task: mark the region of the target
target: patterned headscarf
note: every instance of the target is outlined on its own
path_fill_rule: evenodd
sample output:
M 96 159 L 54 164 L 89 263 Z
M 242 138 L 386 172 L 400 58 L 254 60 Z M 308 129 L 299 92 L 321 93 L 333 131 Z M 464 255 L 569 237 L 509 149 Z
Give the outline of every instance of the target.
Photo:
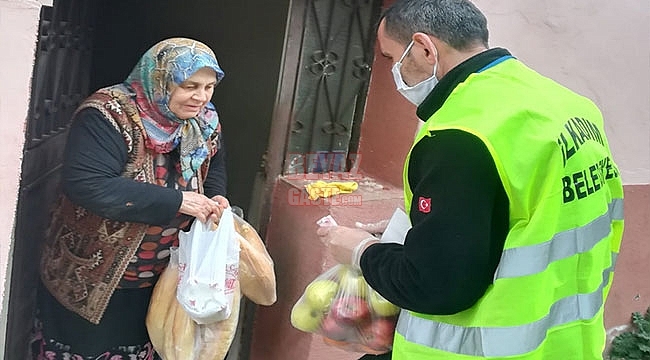
M 180 144 L 180 162 L 183 178 L 187 181 L 195 174 L 208 155 L 207 141 L 213 132 L 218 128 L 219 120 L 217 112 L 213 104 L 209 102 L 197 116 L 186 120 L 180 119 L 170 110 L 168 106 L 172 90 L 190 77 L 201 68 L 208 67 L 216 72 L 218 82 L 224 77 L 224 73 L 220 67 L 212 50 L 201 42 L 185 38 L 170 38 L 157 43 L 146 52 L 135 66 L 123 84 L 135 93 L 135 101 L 147 135 L 146 146 L 158 153 L 168 153 Z

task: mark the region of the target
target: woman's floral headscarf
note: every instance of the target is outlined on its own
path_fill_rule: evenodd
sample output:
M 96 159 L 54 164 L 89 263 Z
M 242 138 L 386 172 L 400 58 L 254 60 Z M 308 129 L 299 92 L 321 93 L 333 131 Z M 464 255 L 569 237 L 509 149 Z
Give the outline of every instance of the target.
M 212 50 L 201 42 L 185 38 L 170 38 L 157 43 L 146 52 L 135 66 L 124 83 L 135 95 L 135 101 L 147 135 L 146 146 L 158 153 L 167 153 L 180 145 L 180 162 L 183 178 L 188 181 L 197 171 L 208 155 L 207 141 L 219 124 L 219 118 L 214 106 L 210 101 L 197 116 L 186 120 L 180 119 L 170 110 L 168 105 L 172 90 L 204 66 L 216 71 L 218 83 L 224 75 Z

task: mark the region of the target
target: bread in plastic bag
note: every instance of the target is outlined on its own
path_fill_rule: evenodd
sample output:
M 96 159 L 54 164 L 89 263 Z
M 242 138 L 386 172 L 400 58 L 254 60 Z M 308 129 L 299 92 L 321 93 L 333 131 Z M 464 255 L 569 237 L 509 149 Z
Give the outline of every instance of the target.
M 196 219 L 188 232 L 183 231 L 179 232 L 179 280 L 177 298 L 179 302 L 194 321 L 200 324 L 206 324 L 228 318 L 232 309 L 234 285 L 238 278 L 239 258 L 239 241 L 234 224 L 232 209 L 228 207 L 222 213 L 219 226 L 215 227 L 210 223 L 204 223 Z
M 277 298 L 276 289 L 276 279 L 274 269 L 274 263 L 257 231 L 246 221 L 237 215 L 233 213 L 235 228 L 240 237 L 239 279 L 242 294 L 256 304 L 269 306 L 276 302 Z
M 192 320 L 176 298 L 178 279 L 178 248 L 172 247 L 170 251 L 170 262 L 154 287 L 146 319 L 146 325 L 153 347 L 163 360 L 220 360 L 224 359 L 231 345 L 235 335 L 239 318 L 239 313 L 241 296 L 238 282 L 235 282 L 232 303 L 232 310 L 228 318 L 208 324 L 198 324 Z
M 187 359 L 192 359 L 194 347 L 194 340 L 195 324 L 177 301 L 176 294 L 179 274 L 178 267 L 178 248 L 173 246 L 170 250 L 170 261 L 154 287 L 145 322 L 152 345 L 164 360 Z
M 227 319 L 207 324 L 197 325 L 196 335 L 196 339 L 198 346 L 198 350 L 196 360 L 223 360 L 226 356 L 234 338 L 237 329 L 239 317 L 241 295 L 239 283 L 237 283 L 234 294 L 232 311 L 230 315 Z M 176 359 L 181 360 L 181 358 Z
M 395 328 L 400 308 L 390 303 L 368 285 L 359 268 L 344 264 L 338 264 L 317 277 L 305 289 L 302 295 L 294 305 L 291 312 L 291 323 L 296 329 L 321 335 L 326 344 L 338 347 L 347 351 L 374 354 L 382 354 L 391 350 Z

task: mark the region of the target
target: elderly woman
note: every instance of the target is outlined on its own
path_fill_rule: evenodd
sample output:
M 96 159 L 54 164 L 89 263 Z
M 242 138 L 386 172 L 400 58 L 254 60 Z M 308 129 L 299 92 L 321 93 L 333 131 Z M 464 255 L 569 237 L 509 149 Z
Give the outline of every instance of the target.
M 227 207 L 225 157 L 218 114 L 210 101 L 214 88 L 224 76 L 212 50 L 200 42 L 184 38 L 173 38 L 159 42 L 146 52 L 123 83 L 101 89 L 87 98 L 76 111 L 67 142 L 62 173 L 62 194 L 53 215 L 41 259 L 41 285 L 38 292 L 37 339 L 30 345 L 34 359 L 157 359 L 147 333 L 145 319 L 153 287 L 168 262 L 170 247 L 177 244 L 178 231 L 187 227 L 193 219 L 218 221 L 223 209 Z

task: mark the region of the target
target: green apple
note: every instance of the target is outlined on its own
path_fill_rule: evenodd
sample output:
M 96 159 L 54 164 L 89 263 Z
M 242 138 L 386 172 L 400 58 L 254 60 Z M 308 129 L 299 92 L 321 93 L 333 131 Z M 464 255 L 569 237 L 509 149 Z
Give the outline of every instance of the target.
M 341 264 L 337 264 L 339 265 L 335 266 L 336 271 L 334 272 L 336 276 L 339 280 L 346 275 L 346 273 L 350 271 L 354 271 L 350 265 Z
M 340 276 L 339 285 L 341 290 L 344 294 L 352 296 L 357 296 L 365 299 L 367 295 L 369 286 L 363 277 L 362 273 L 354 269 L 348 269 L 348 271 L 342 272 L 341 271 Z
M 382 317 L 386 317 L 393 316 L 398 314 L 401 309 L 387 300 L 377 292 L 371 289 L 368 299 L 370 306 L 374 313 Z
M 306 332 L 314 332 L 319 328 L 323 318 L 324 314 L 323 312 L 313 308 L 307 303 L 302 301 L 301 301 L 294 305 L 291 312 L 291 322 L 292 326 L 299 330 Z
M 312 282 L 306 287 L 304 295 L 306 301 L 312 308 L 324 311 L 328 309 L 334 297 L 337 293 L 339 286 L 337 282 L 326 279 L 319 280 L 316 280 Z

